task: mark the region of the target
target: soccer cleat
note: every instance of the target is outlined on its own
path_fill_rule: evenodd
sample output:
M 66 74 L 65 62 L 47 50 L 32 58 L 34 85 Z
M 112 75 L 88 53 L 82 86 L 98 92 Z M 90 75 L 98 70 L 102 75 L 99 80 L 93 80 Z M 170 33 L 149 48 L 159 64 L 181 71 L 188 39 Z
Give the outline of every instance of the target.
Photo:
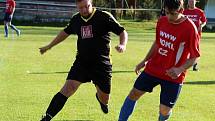
M 198 71 L 198 68 L 193 68 L 193 71 Z
M 197 63 L 193 65 L 193 71 L 199 71 L 197 64 Z
M 21 32 L 20 30 L 17 30 L 17 36 L 20 36 Z
M 96 94 L 96 98 L 100 104 L 101 108 L 103 112 L 103 113 L 107 114 L 108 112 L 108 105 L 107 104 L 103 104 L 99 99 L 97 93 Z
M 51 117 L 46 115 L 45 115 L 41 117 L 43 118 L 39 121 L 51 121 Z
M 193 71 L 198 71 L 199 69 L 198 70 L 197 65 L 194 65 L 193 67 Z

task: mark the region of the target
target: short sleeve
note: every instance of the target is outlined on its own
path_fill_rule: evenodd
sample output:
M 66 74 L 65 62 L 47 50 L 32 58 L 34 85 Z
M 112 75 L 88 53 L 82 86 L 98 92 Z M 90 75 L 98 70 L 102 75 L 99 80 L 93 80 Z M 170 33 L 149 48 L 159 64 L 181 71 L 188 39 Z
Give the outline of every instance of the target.
M 71 34 L 75 34 L 74 25 L 75 21 L 75 17 L 73 16 L 70 20 L 70 21 L 64 29 L 64 32 L 70 35 Z
M 106 15 L 107 13 L 107 18 L 105 18 L 107 22 L 109 30 L 117 35 L 121 35 L 119 34 L 125 30 L 124 27 L 121 26 L 117 20 L 113 17 L 111 13 L 103 11 Z
M 201 22 L 206 22 L 207 20 L 205 15 L 203 11 L 201 11 L 201 19 L 200 17 Z
M 11 5 L 14 9 L 16 5 L 15 1 L 14 0 L 12 3 L 11 1 Z
M 189 46 L 190 52 L 190 58 L 199 57 L 200 55 L 200 50 L 199 46 L 200 42 L 200 37 L 197 30 L 196 26 L 193 24 L 192 23 L 193 26 L 190 30 L 189 34 L 188 35 Z

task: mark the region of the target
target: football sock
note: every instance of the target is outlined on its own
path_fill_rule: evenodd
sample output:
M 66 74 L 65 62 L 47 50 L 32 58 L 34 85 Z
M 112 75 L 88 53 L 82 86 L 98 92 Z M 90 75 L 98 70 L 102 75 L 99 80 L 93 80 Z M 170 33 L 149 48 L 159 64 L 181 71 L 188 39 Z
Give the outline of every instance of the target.
M 8 35 L 8 26 L 6 25 L 4 26 L 5 32 L 5 37 L 9 36 Z
M 137 102 L 130 99 L 129 98 L 128 96 L 125 100 L 120 112 L 119 119 L 118 121 L 127 121 L 129 117 L 132 113 L 134 109 L 136 103 Z
M 10 26 L 10 28 L 16 31 L 17 34 L 19 31 L 12 23 Z
M 59 92 L 58 92 L 53 98 L 46 112 L 46 117 L 52 118 L 62 109 L 68 98 Z
M 167 121 L 169 118 L 171 114 L 170 112 L 169 114 L 165 116 L 160 113 L 159 116 L 159 117 L 158 121 Z

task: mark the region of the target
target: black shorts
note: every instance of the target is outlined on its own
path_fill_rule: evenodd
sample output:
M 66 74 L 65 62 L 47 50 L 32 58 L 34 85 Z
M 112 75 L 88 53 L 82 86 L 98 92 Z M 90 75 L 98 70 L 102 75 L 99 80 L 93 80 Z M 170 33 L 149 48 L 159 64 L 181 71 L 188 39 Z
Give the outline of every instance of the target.
M 135 88 L 142 91 L 148 92 L 152 92 L 154 87 L 157 87 L 155 86 L 159 85 L 161 86 L 160 99 L 160 104 L 166 105 L 167 106 L 171 108 L 174 106 L 177 100 L 181 90 L 182 86 L 182 84 L 175 83 L 165 80 L 160 79 L 156 77 L 150 75 L 144 72 L 142 72 L 136 80 L 134 85 L 134 89 Z
M 112 69 L 112 65 L 110 64 L 99 63 L 95 63 L 81 62 L 80 60 L 76 59 L 68 74 L 67 79 L 68 80 L 74 80 L 78 81 L 82 83 L 91 82 L 91 81 L 97 86 L 105 93 L 110 94 L 111 85 Z
M 5 13 L 4 20 L 4 21 L 9 22 L 13 21 L 12 20 L 12 15 L 8 13 Z

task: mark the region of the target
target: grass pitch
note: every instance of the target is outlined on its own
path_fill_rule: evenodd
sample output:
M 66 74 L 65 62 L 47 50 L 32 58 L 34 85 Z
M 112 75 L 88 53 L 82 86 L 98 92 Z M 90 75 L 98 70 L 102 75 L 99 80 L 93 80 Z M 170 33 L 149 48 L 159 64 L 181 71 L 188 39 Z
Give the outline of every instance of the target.
M 16 37 L 16 35 L 12 35 L 7 39 L 4 38 L 3 26 L 0 26 L 0 121 L 39 121 L 40 117 L 46 110 L 48 105 L 54 94 L 59 91 L 75 58 L 76 50 L 76 36 L 73 35 L 63 42 L 46 53 L 45 55 L 41 56 L 38 48 L 49 43 L 62 28 L 46 27 L 28 27 L 18 26 L 22 31 L 21 37 Z M 69 98 L 69 99 L 62 111 L 54 118 L 54 121 L 117 121 L 118 115 L 123 102 L 133 85 L 134 81 L 137 77 L 133 71 L 136 64 L 140 62 L 145 56 L 149 49 L 155 37 L 154 30 L 155 24 L 152 22 L 145 22 L 141 23 L 135 22 L 131 23 L 127 22 L 122 22 L 129 34 L 129 40 L 127 50 L 124 54 L 119 54 L 114 50 L 114 46 L 118 44 L 118 37 L 114 35 L 112 37 L 112 52 L 113 68 L 112 89 L 110 103 L 110 114 L 104 115 L 101 111 L 99 105 L 95 97 L 95 87 L 90 83 L 82 85 L 76 93 L 76 94 Z M 201 51 L 202 55 L 199 64 L 200 71 L 198 72 L 189 71 L 180 96 L 171 116 L 170 121 L 215 121 L 215 78 L 213 74 L 215 74 L 215 38 L 214 33 L 204 33 L 201 42 Z M 159 95 L 160 87 L 156 87 L 153 93 L 144 95 L 138 102 L 135 110 L 129 121 L 156 121 L 158 116 Z

